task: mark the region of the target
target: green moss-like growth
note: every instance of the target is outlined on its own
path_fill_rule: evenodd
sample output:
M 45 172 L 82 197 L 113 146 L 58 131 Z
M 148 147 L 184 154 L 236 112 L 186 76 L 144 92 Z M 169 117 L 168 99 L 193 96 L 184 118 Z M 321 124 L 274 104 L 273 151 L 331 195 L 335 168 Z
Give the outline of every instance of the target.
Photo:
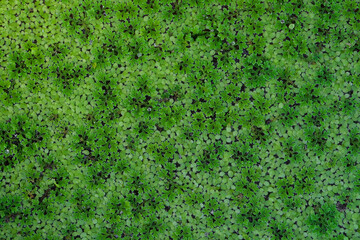
M 359 122 L 360 76 L 359 5 L 357 1 L 315 1 L 295 0 L 265 1 L 145 0 L 78 0 L 43 0 L 2 1 L 0 11 L 0 239 L 272 239 L 359 239 L 359 157 L 360 141 Z

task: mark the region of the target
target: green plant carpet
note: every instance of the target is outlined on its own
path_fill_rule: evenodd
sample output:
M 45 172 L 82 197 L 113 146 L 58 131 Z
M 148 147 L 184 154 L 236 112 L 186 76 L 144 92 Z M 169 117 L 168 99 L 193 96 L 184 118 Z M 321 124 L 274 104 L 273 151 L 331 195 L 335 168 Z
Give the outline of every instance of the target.
M 305 0 L 209 0 L 119 0 L 1 0 L 0 9 L 0 239 L 40 240 L 99 239 L 178 239 L 201 240 L 246 239 L 253 240 L 274 239 L 359 240 L 360 210 L 360 19 L 359 0 Z

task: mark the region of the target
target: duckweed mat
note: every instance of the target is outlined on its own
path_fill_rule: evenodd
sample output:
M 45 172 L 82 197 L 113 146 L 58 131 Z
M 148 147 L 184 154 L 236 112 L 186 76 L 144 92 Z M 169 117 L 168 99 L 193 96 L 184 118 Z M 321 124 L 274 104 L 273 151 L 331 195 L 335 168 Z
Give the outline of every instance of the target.
M 360 200 L 360 137 L 359 112 L 360 90 L 360 2 L 352 0 L 337 1 L 329 0 L 236 0 L 232 1 L 176 0 L 103 1 L 95 0 L 2 0 L 0 7 L 0 239 L 65 239 L 195 239 L 308 239 L 359 240 Z

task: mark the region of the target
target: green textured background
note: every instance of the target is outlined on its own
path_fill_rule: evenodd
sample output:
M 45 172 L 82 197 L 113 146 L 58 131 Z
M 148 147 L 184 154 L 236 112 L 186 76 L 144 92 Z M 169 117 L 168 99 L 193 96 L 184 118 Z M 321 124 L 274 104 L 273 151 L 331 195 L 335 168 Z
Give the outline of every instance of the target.
M 359 125 L 360 79 L 360 1 L 313 1 L 301 0 L 279 1 L 144 1 L 47 1 L 3 1 L 0 7 L 0 239 L 344 239 L 359 240 L 360 200 L 360 129 Z

